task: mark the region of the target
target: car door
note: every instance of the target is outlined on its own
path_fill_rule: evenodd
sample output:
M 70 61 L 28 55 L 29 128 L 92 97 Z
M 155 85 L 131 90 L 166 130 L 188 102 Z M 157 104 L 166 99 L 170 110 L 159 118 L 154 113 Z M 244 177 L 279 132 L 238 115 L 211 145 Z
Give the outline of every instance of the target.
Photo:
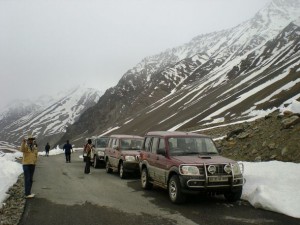
M 164 185 L 168 184 L 167 183 L 167 179 L 169 167 L 170 163 L 168 162 L 169 160 L 166 155 L 166 150 L 165 139 L 160 137 L 158 141 L 157 139 L 157 143 L 156 148 L 154 145 L 153 151 L 155 151 L 155 163 L 156 173 L 155 171 L 156 180 Z
M 119 138 L 115 138 L 112 144 L 111 157 L 111 166 L 116 167 L 117 169 L 119 160 L 120 154 L 120 147 L 119 142 L 120 144 Z
M 155 179 L 155 167 L 154 169 L 155 163 L 155 155 L 152 153 L 151 148 L 153 140 L 154 137 L 149 137 L 148 135 L 145 140 L 145 144 L 144 148 L 145 150 L 145 154 L 144 154 L 146 158 L 145 159 L 147 162 L 147 166 L 148 174 L 151 179 Z

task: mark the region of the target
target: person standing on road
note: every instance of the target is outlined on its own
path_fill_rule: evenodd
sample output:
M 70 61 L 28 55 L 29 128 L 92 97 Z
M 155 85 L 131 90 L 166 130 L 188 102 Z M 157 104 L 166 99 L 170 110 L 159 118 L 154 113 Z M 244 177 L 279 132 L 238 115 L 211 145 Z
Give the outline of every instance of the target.
M 63 147 L 64 152 L 65 150 L 66 163 L 69 163 L 67 162 L 71 163 L 71 150 L 73 151 L 72 145 L 69 143 L 69 140 L 67 140 L 65 145 Z
M 84 152 L 88 153 L 87 154 L 85 168 L 84 173 L 87 174 L 91 174 L 90 170 L 91 162 L 91 157 L 93 153 L 94 150 L 93 147 L 91 139 L 88 139 L 88 140 L 84 147 Z
M 23 152 L 23 157 L 22 161 L 24 174 L 25 198 L 29 199 L 30 198 L 34 198 L 35 194 L 31 193 L 31 190 L 33 181 L 33 177 L 35 169 L 36 161 L 37 163 L 38 150 L 37 146 L 34 142 L 35 138 L 30 135 L 27 140 L 24 138 L 21 144 L 20 151 Z
M 48 157 L 49 155 L 50 146 L 48 142 L 45 147 L 46 156 Z

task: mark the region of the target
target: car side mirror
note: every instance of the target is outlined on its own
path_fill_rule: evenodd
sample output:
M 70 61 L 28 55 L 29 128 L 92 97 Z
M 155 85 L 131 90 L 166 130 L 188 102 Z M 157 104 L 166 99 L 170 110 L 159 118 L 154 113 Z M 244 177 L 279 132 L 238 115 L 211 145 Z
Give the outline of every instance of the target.
M 166 156 L 166 152 L 165 149 L 157 149 L 157 154 L 161 155 Z
M 113 145 L 113 149 L 118 150 L 119 150 L 119 146 L 117 145 Z

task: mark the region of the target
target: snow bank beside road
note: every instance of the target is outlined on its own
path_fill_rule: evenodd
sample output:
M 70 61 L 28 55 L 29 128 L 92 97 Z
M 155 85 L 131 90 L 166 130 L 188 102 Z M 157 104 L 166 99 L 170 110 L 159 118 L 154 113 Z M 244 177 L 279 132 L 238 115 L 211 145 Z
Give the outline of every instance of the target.
M 242 199 L 249 201 L 251 205 L 257 208 L 260 208 L 288 215 L 293 217 L 300 218 L 300 193 L 299 189 L 300 185 L 300 164 L 285 162 L 271 161 L 269 162 L 243 162 L 245 167 L 245 171 L 244 175 L 246 179 L 246 183 L 243 190 Z

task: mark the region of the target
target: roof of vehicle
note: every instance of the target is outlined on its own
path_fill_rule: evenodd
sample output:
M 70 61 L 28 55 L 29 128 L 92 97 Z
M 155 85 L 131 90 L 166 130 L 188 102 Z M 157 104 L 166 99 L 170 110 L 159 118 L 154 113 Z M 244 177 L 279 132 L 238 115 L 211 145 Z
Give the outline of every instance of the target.
M 110 138 L 130 138 L 139 139 L 143 139 L 143 137 L 135 135 L 131 135 L 121 134 L 113 134 L 115 135 L 110 135 Z
M 106 138 L 109 138 L 109 136 L 98 136 L 94 139 Z
M 167 137 L 171 136 L 169 137 L 180 136 L 185 136 L 202 137 L 209 137 L 209 136 L 201 134 L 194 133 L 190 132 L 174 131 L 151 131 L 147 133 L 146 132 L 145 136 L 162 136 Z

